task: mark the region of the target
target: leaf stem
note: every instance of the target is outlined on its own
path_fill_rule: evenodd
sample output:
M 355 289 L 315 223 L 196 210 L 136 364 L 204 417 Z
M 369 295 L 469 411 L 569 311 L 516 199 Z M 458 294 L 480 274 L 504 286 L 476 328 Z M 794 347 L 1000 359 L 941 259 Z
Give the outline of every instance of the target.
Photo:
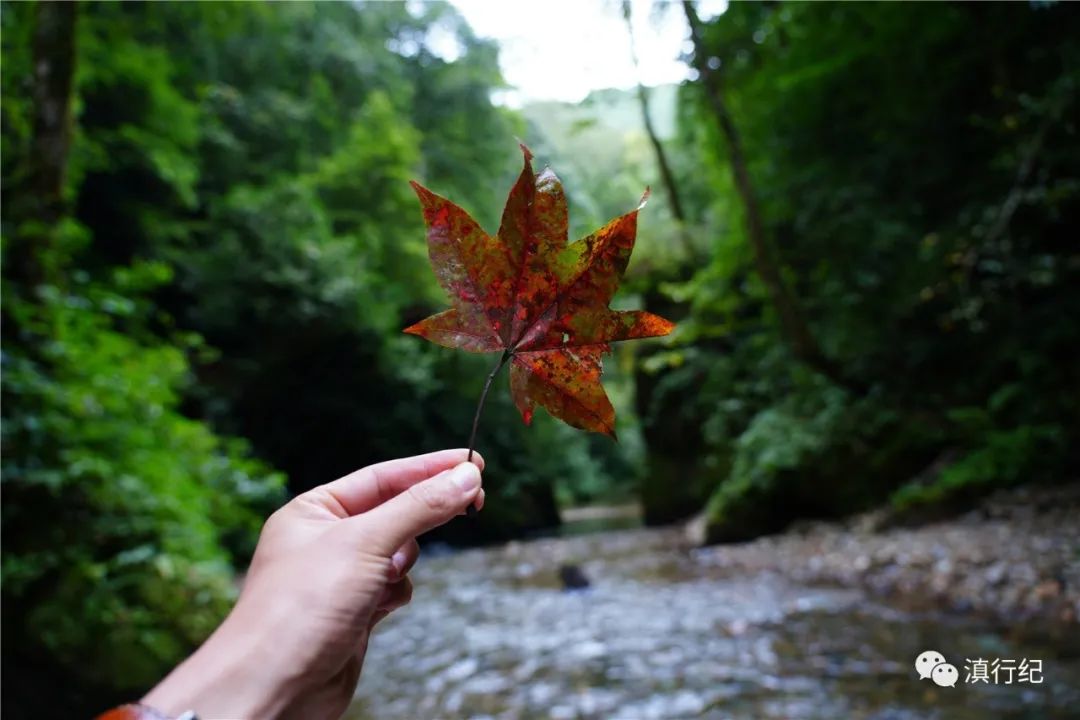
M 468 445 L 468 449 L 467 462 L 471 462 L 473 455 L 478 426 L 484 404 L 492 383 L 495 377 L 512 356 L 511 351 L 507 350 L 503 352 L 498 362 L 489 374 L 485 382 L 475 413 Z M 467 515 L 471 517 L 475 515 L 477 511 L 475 504 L 469 506 L 466 511 Z

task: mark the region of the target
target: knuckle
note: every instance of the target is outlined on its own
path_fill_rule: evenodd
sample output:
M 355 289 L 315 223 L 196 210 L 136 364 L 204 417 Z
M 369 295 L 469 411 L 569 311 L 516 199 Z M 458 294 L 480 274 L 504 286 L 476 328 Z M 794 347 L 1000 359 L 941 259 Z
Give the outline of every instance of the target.
M 452 502 L 450 496 L 441 488 L 432 483 L 420 483 L 409 488 L 408 493 L 420 504 L 431 511 L 438 513 L 445 513 L 452 509 Z

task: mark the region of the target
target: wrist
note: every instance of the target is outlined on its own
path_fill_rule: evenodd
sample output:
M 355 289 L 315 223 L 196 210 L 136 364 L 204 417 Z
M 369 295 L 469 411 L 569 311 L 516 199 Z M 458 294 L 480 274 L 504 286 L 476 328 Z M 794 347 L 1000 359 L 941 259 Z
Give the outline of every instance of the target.
M 248 632 L 234 616 L 234 611 L 201 647 L 147 694 L 141 702 L 170 716 L 176 716 L 192 708 L 201 720 L 229 720 L 254 718 L 270 720 L 281 717 L 286 709 L 298 697 L 297 680 L 278 668 L 276 653 L 265 646 L 264 634 Z

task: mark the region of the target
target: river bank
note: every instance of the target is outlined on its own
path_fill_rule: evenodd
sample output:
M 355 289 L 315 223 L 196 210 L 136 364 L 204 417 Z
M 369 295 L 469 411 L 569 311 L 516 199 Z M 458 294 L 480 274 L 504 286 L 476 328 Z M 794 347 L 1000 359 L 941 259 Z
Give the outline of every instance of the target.
M 911 609 L 974 613 L 1008 623 L 1027 622 L 1051 626 L 1061 623 L 1074 626 L 1080 617 L 1080 482 L 1051 488 L 1023 488 L 992 495 L 971 512 L 949 520 L 916 527 L 887 527 L 891 519 L 886 511 L 871 512 L 842 524 L 805 523 L 787 532 L 741 544 L 708 547 L 694 552 L 702 563 L 726 574 L 776 572 L 796 582 L 863 588 L 871 594 Z M 697 530 L 691 525 L 687 527 L 688 539 L 693 544 Z

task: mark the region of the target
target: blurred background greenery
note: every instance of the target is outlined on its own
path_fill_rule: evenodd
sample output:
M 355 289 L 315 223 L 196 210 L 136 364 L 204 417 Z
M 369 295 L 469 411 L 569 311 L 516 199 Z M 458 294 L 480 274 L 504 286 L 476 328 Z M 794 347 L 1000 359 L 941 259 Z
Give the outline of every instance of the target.
M 568 190 L 573 238 L 632 208 L 645 184 L 654 186 L 620 304 L 657 310 L 680 324 L 671 338 L 614 349 L 604 382 L 619 411 L 619 446 L 541 417 L 526 429 L 503 391 L 493 393 L 480 427 L 489 504 L 476 523 L 455 523 L 437 537 L 471 545 L 527 536 L 558 525 L 560 507 L 639 501 L 648 523 L 669 523 L 702 513 L 708 541 L 741 540 L 781 530 L 797 519 L 839 517 L 884 504 L 905 518 L 953 513 L 998 486 L 1058 481 L 1078 468 L 1080 441 L 1080 145 L 1076 126 L 1080 14 L 1066 5 L 739 4 L 691 25 L 690 79 L 678 86 L 596 91 L 580 103 L 534 102 L 513 109 L 491 101 L 503 86 L 495 42 L 477 37 L 452 6 L 436 3 L 93 3 L 73 5 L 4 2 L 2 9 L 3 355 L 3 704 L 13 717 L 68 717 L 138 693 L 198 643 L 225 613 L 264 516 L 293 494 L 370 462 L 464 444 L 489 359 L 456 353 L 402 335 L 400 329 L 445 305 L 427 263 L 421 215 L 407 182 L 412 177 L 462 205 L 491 230 L 520 163 L 517 137 L 560 174 Z M 425 42 L 434 27 L 455 37 L 461 52 L 449 61 Z

